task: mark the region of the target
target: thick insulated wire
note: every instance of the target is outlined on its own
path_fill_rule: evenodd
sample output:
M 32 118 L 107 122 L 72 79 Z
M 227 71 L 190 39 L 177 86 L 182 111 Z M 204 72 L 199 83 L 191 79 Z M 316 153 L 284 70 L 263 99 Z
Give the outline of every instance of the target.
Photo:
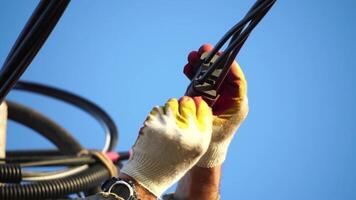
M 58 179 L 67 177 L 81 172 L 89 168 L 89 165 L 82 165 L 82 166 L 70 168 L 68 169 L 56 171 L 46 172 L 33 172 L 23 171 L 22 174 L 22 180 L 25 181 L 41 181 Z
M 71 136 L 71 134 L 62 127 L 47 117 L 36 111 L 32 109 L 22 105 L 9 101 L 7 101 L 8 107 L 8 118 L 19 123 L 24 125 L 34 130 L 49 140 L 57 147 L 62 151 L 71 154 L 76 154 L 83 149 L 81 145 Z
M 34 110 L 19 104 L 7 100 L 8 108 L 8 116 L 10 120 L 13 120 L 26 126 L 34 130 L 39 133 L 47 139 L 49 140 L 62 151 L 70 154 L 75 155 L 83 149 L 79 143 L 72 137 L 70 133 L 60 126 L 48 118 L 44 116 L 38 112 Z M 57 173 L 56 172 L 56 176 L 62 177 L 66 176 L 75 170 L 69 169 L 63 172 L 61 171 Z M 45 179 L 45 177 L 42 178 Z
M 39 19 L 43 14 L 46 9 L 48 9 L 49 5 L 52 2 L 50 1 L 40 1 L 40 2 L 35 9 L 33 13 L 30 17 L 30 18 L 25 25 L 25 26 L 19 35 L 17 39 L 9 53 L 5 60 L 5 63 L 9 61 L 9 60 L 13 55 L 14 53 L 18 48 L 24 40 L 26 37 L 31 31 L 35 25 L 39 20 Z
M 270 4 L 273 0 L 258 0 L 252 7 L 249 11 L 244 18 L 231 28 L 218 42 L 213 49 L 209 54 L 206 59 L 207 62 L 209 62 L 214 56 L 232 36 L 236 34 L 236 33 L 239 34 L 246 24 L 247 25 L 261 10 Z
M 210 53 L 206 61 L 209 61 L 209 58 L 215 55 L 229 38 L 233 36 L 228 46 L 217 60 L 207 71 L 200 79 L 202 82 L 206 77 L 210 76 L 213 71 L 219 66 L 223 64 L 224 68 L 229 68 L 239 51 L 251 32 L 262 18 L 263 18 L 275 2 L 275 0 L 261 0 L 257 2 L 250 10 L 248 14 L 236 25 L 227 32 Z
M 47 181 L 42 181 L 20 185 L 21 184 L 9 184 L 0 186 L 0 199 L 13 200 L 23 200 L 54 199 L 63 197 L 69 194 L 75 193 L 79 191 L 86 191 L 91 188 L 94 188 L 101 184 L 105 180 L 111 178 L 106 168 L 99 164 L 91 167 L 83 172 L 65 178 Z
M 4 161 L 12 163 L 17 163 L 33 161 L 44 160 L 51 160 L 67 158 L 73 158 L 78 156 L 76 155 L 61 152 L 57 150 L 49 150 L 45 149 L 41 150 L 32 149 L 30 150 L 8 150 L 6 153 L 6 158 L 0 158 L 0 161 Z M 115 162 L 116 161 L 121 161 L 129 159 L 130 155 L 130 151 L 123 151 L 119 152 L 107 152 L 106 154 L 109 158 Z M 87 155 L 83 155 L 80 157 L 92 157 L 88 155 Z
M 105 141 L 105 145 L 102 151 L 104 152 L 111 151 L 115 148 L 117 143 L 118 137 L 118 130 L 114 122 L 108 114 L 102 109 L 98 106 L 92 102 L 77 95 L 64 90 L 36 83 L 20 81 L 15 85 L 14 89 L 23 90 L 33 92 L 58 99 L 75 106 L 83 110 L 88 113 L 96 119 L 104 129 L 106 138 Z
M 0 164 L 0 183 L 20 183 L 22 179 L 22 172 L 21 168 L 19 164 Z M 1 188 L 1 184 L 0 186 Z
M 4 199 L 8 200 L 15 199 L 24 199 L 28 200 L 35 199 L 50 199 L 59 198 L 80 191 L 87 191 L 98 186 L 106 179 L 110 178 L 109 172 L 106 167 L 99 163 L 93 165 L 86 169 L 86 167 L 78 167 L 67 170 L 61 171 L 58 173 L 49 174 L 43 178 L 35 175 L 31 177 L 39 181 L 35 182 L 29 182 L 25 184 L 5 184 L 0 186 L 0 199 Z M 16 106 L 12 103 L 9 103 L 9 108 L 16 108 L 12 110 L 9 109 L 9 116 L 13 117 L 24 113 L 18 111 L 23 107 Z M 54 141 L 59 147 L 72 150 L 68 151 L 77 154 L 81 149 L 77 151 L 71 146 L 63 146 L 57 144 L 67 141 L 62 136 L 58 136 L 57 140 L 65 140 L 63 141 Z M 1 175 L 5 178 L 11 175 L 13 181 L 17 179 L 13 177 L 16 170 L 3 170 Z M 26 117 L 32 120 L 40 120 L 36 117 Z M 29 176 L 24 179 L 32 179 Z M 58 131 L 53 134 L 54 135 L 58 134 Z M 18 169 L 16 174 L 20 174 Z M 42 126 L 46 126 L 45 122 Z M 42 180 L 45 178 L 50 180 Z M 30 122 L 28 120 L 24 123 Z
M 263 7 L 260 8 L 254 17 L 249 23 L 248 25 L 244 27 L 241 31 L 232 38 L 229 45 L 225 51 L 222 54 L 221 58 L 218 59 L 211 67 L 202 78 L 204 80 L 205 76 L 209 76 L 218 66 L 222 64 L 223 68 L 229 68 L 245 42 L 251 32 L 257 25 L 267 13 L 272 6 L 276 0 L 272 0 L 269 4 L 267 4 Z
M 48 166 L 76 166 L 86 164 L 92 164 L 96 162 L 97 161 L 93 158 L 89 157 L 74 157 L 72 158 L 67 158 L 51 160 L 43 160 L 27 162 L 22 162 L 20 165 L 23 167 L 29 167 Z
M 37 7 L 28 21 L 25 27 L 19 36 L 5 61 L 2 68 L 0 72 L 0 102 L 2 102 L 5 98 L 8 93 L 23 73 L 27 68 L 40 49 L 59 20 L 65 9 L 69 3 L 69 0 L 62 0 L 52 1 L 42 0 Z

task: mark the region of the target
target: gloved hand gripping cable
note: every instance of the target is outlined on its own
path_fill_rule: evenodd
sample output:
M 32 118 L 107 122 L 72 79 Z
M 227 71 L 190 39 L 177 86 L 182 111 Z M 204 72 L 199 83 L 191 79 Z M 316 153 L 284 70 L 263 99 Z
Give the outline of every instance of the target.
M 212 106 L 218 98 L 218 92 L 221 84 L 229 71 L 231 65 L 246 40 L 252 31 L 274 4 L 276 0 L 258 0 L 251 8 L 244 18 L 229 30 L 209 53 L 203 54 L 198 65 L 195 75 L 187 89 L 186 94 L 188 96 L 201 96 Z M 229 39 L 230 41 L 227 47 L 223 52 L 219 52 Z
M 214 114 L 213 121 L 213 129 L 211 141 L 207 151 L 196 165 L 203 168 L 210 168 L 221 165 L 224 161 L 228 152 L 228 148 L 237 130 L 246 117 L 248 112 L 247 82 L 240 66 L 234 61 L 241 48 L 251 32 L 266 14 L 275 2 L 275 0 L 258 0 L 252 7 L 243 19 L 239 22 L 226 33 L 214 48 L 209 45 L 203 45 L 198 52 L 192 52 L 188 58 L 189 62 L 184 69 L 185 74 L 192 80 L 186 92 L 186 96 L 202 96 L 207 103 L 211 106 Z M 220 50 L 226 45 L 225 51 Z

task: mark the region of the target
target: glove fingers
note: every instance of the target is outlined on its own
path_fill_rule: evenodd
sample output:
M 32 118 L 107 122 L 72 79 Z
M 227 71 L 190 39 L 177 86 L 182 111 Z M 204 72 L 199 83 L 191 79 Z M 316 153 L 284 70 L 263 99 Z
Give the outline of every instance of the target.
M 231 88 L 235 88 L 235 92 L 234 97 L 242 97 L 246 96 L 247 88 L 247 83 L 243 72 L 241 68 L 237 62 L 235 61 L 234 61 L 231 68 L 230 72 L 229 72 L 226 80 L 226 84 L 229 84 Z
M 200 55 L 204 53 L 205 52 L 209 52 L 213 49 L 212 45 L 208 44 L 205 44 L 200 47 L 198 52 Z
M 196 116 L 195 118 L 196 112 L 196 108 L 195 103 L 193 99 L 187 96 L 183 96 L 179 101 L 179 111 L 182 117 L 186 119 L 188 120 L 186 121 L 195 120 Z
M 188 64 L 186 64 L 183 71 L 186 76 L 191 80 L 194 76 L 196 72 L 198 65 L 197 65 L 201 55 L 205 52 L 209 52 L 214 48 L 209 44 L 203 44 L 199 49 L 199 51 L 193 51 L 189 53 L 188 58 Z
M 165 104 L 164 109 L 164 113 L 169 116 L 170 115 L 172 115 L 176 117 L 178 114 L 179 116 L 178 103 L 177 99 L 173 98 L 169 99 Z
M 188 62 L 192 64 L 194 64 L 200 57 L 200 53 L 199 55 L 198 51 L 193 51 L 189 53 L 188 58 Z
M 144 123 L 144 124 L 153 122 L 158 119 L 162 120 L 162 116 L 164 113 L 163 109 L 161 108 L 163 107 L 156 106 L 154 107 L 153 107 L 146 119 Z
M 200 97 L 194 97 L 194 101 L 196 106 L 196 116 L 198 124 L 200 130 L 204 132 L 206 129 L 206 128 L 211 126 L 212 122 L 212 113 L 211 109 L 204 100 Z
M 175 119 L 175 123 L 181 128 L 188 128 L 189 125 L 187 120 L 183 117 L 181 115 L 179 109 L 179 103 L 177 99 L 173 98 L 167 101 L 164 108 L 165 113 L 169 118 L 172 117 Z
M 193 79 L 194 76 L 196 72 L 196 68 L 192 65 L 193 64 L 187 63 L 184 67 L 183 73 L 186 75 L 189 80 Z
M 159 113 L 159 108 L 160 107 L 157 106 L 153 107 L 146 119 L 145 121 L 149 121 L 153 120 L 153 119 L 155 116 L 156 118 Z
M 185 66 L 183 71 L 186 76 L 190 79 L 192 79 L 194 76 L 196 72 L 197 68 L 197 63 L 199 60 L 200 56 L 198 52 L 197 51 L 193 51 L 189 53 L 188 58 L 188 62 Z

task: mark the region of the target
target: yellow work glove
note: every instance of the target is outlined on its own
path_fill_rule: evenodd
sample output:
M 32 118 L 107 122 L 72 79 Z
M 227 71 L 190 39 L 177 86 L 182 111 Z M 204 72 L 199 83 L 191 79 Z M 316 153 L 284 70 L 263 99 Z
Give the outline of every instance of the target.
M 216 102 L 212 107 L 213 115 L 213 131 L 210 145 L 207 151 L 196 165 L 200 167 L 209 168 L 221 165 L 225 160 L 229 145 L 236 131 L 247 115 L 248 111 L 247 86 L 246 80 L 240 66 L 234 61 L 229 72 L 228 73 L 226 78 L 222 84 L 219 91 L 219 97 Z M 191 52 L 188 57 L 188 63 L 184 68 L 184 72 L 190 80 L 193 78 L 197 69 L 197 64 L 203 53 L 211 51 L 212 49 L 211 45 L 205 44 L 197 51 Z
M 121 171 L 133 178 L 144 187 L 158 197 L 167 189 L 179 179 L 192 167 L 197 163 L 200 158 L 206 151 L 210 142 L 212 130 L 212 117 L 211 108 L 200 98 L 183 97 L 178 101 L 175 99 L 171 99 L 166 102 L 165 106 L 154 107 L 144 123 L 144 127 L 140 131 L 139 137 L 133 147 L 133 155 Z

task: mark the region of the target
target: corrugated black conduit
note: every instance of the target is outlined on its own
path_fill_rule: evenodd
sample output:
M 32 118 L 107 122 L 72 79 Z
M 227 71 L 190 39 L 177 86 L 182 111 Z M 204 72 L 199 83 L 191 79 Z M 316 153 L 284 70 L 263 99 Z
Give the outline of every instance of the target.
M 80 191 L 87 191 L 92 190 L 100 185 L 104 181 L 110 178 L 109 170 L 99 162 L 92 165 L 87 169 L 77 174 L 62 178 L 48 181 L 21 182 L 21 169 L 20 165 L 6 164 L 0 164 L 0 182 L 5 183 L 0 186 L 0 199 L 13 200 L 25 200 L 52 199 L 61 198 Z M 9 119 L 14 120 L 31 128 L 50 140 L 54 145 L 58 147 L 60 151 L 76 155 L 83 149 L 79 143 L 64 129 L 51 120 L 34 110 L 13 102 L 8 102 Z

